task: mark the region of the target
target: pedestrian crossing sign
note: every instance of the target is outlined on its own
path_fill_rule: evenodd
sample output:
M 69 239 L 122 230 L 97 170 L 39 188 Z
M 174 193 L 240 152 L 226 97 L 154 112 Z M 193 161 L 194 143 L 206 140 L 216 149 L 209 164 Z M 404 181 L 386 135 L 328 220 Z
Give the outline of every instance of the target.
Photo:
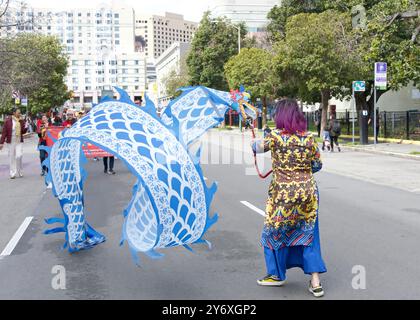
M 365 81 L 354 81 L 353 84 L 353 88 L 354 92 L 365 92 L 366 90 L 366 85 Z

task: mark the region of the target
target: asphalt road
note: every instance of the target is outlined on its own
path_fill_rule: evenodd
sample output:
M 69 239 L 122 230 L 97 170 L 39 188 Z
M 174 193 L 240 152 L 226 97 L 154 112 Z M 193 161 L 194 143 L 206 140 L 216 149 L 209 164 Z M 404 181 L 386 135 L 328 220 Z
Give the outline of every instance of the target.
M 88 165 L 89 178 L 85 189 L 88 221 L 95 228 L 107 236 L 107 242 L 91 250 L 71 255 L 60 249 L 64 241 L 63 235 L 44 236 L 41 232 L 48 227 L 43 222 L 44 218 L 61 215 L 58 204 L 49 191 L 45 192 L 40 179 L 34 175 L 14 182 L 0 180 L 1 190 L 10 189 L 16 197 L 13 206 L 26 201 L 25 182 L 35 184 L 35 179 L 39 179 L 39 198 L 33 196 L 33 204 L 6 225 L 0 226 L 0 231 L 6 230 L 10 238 L 27 215 L 34 217 L 11 255 L 0 259 L 0 299 L 246 299 L 314 299 L 307 291 L 308 278 L 298 269 L 289 270 L 287 284 L 281 288 L 265 288 L 256 285 L 256 279 L 266 274 L 259 239 L 264 217 L 240 202 L 244 200 L 263 211 L 269 181 L 245 174 L 250 165 L 236 164 L 203 164 L 208 183 L 218 180 L 219 188 L 211 209 L 220 215 L 219 222 L 208 232 L 207 237 L 213 244 L 213 250 L 201 245 L 194 246 L 195 254 L 181 248 L 161 251 L 166 254 L 163 260 L 151 260 L 145 256 L 141 257 L 142 268 L 136 267 L 126 246 L 119 247 L 123 220 L 122 211 L 129 202 L 134 179 L 120 161 L 116 162 L 117 176 L 103 175 L 101 162 L 90 161 Z M 329 271 L 322 277 L 327 299 L 420 299 L 420 279 L 418 275 L 420 256 L 418 245 L 420 229 L 420 194 L 387 185 L 363 181 L 361 176 L 356 179 L 337 173 L 329 173 L 327 169 L 316 175 L 321 194 L 320 229 L 323 255 Z M 53 277 L 52 270 L 55 265 L 64 266 L 66 271 L 66 290 L 54 290 L 51 284 Z M 355 290 L 352 286 L 353 266 L 363 266 L 366 271 L 366 290 Z M 326 158 L 343 157 L 343 162 L 353 154 L 326 155 Z M 0 215 L 7 215 L 9 211 L 3 205 Z M 400 159 L 400 163 L 411 166 L 410 160 Z M 7 242 L 2 238 L 0 252 Z M 231 152 L 223 146 L 222 153 Z

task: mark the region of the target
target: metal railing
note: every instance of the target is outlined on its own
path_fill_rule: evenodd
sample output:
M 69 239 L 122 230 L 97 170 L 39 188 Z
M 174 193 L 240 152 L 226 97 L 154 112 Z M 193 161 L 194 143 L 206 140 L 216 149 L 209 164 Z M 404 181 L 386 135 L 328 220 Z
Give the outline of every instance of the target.
M 420 111 L 384 111 L 379 113 L 379 137 L 412 140 L 416 140 L 420 141 Z M 355 135 L 359 136 L 359 123 L 357 115 L 353 119 L 353 113 L 349 111 L 335 113 L 339 122 L 340 120 L 343 135 L 352 135 L 352 122 L 355 121 Z M 315 124 L 316 115 L 315 112 L 305 113 L 308 123 L 308 128 L 310 131 L 317 132 L 317 128 Z M 369 124 L 369 136 L 373 137 L 374 134 L 373 123 Z

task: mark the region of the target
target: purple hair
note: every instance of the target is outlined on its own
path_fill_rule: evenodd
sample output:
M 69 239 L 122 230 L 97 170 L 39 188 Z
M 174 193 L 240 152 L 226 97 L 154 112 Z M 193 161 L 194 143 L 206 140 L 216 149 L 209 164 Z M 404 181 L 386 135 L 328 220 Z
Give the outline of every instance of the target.
M 300 109 L 296 100 L 292 99 L 283 99 L 277 102 L 275 107 L 276 109 L 275 115 L 274 117 L 277 129 L 284 130 L 290 134 L 294 134 L 298 132 L 306 132 L 307 128 L 307 122 L 303 113 Z

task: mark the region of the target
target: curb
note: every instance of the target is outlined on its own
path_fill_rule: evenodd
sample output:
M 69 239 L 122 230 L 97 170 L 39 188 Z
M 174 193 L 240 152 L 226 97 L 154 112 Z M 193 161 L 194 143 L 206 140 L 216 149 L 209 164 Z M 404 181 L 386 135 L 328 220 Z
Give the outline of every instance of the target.
M 412 140 L 397 139 L 387 138 L 379 138 L 378 141 L 382 143 L 391 143 L 407 145 L 420 145 L 420 141 Z M 343 138 L 350 139 L 353 137 L 349 135 L 341 135 L 340 137 Z M 359 137 L 357 136 L 354 138 L 358 139 Z M 373 141 L 373 138 L 370 139 Z
M 413 155 L 401 153 L 392 152 L 367 149 L 355 147 L 343 146 L 342 144 L 341 148 L 348 151 L 360 152 L 374 154 L 378 154 L 396 157 L 398 158 L 409 159 L 417 161 L 420 161 L 420 156 Z

